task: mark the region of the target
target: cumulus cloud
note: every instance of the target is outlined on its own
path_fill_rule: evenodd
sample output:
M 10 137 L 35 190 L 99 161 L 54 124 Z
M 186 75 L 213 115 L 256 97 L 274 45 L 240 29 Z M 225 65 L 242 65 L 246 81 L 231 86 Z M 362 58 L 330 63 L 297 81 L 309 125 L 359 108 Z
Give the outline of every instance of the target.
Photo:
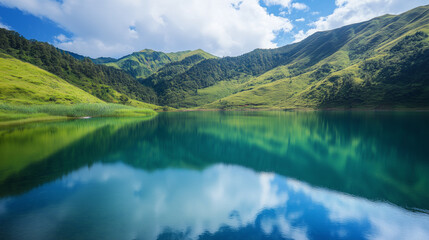
M 295 20 L 297 22 L 304 22 L 305 20 L 305 18 L 300 18 Z
M 295 2 L 297 3 L 293 3 L 292 6 L 292 8 L 299 10 L 308 10 L 309 8 L 306 4 Z
M 312 28 L 305 32 L 301 32 L 301 31 L 294 35 L 296 42 L 300 41 L 310 35 L 318 31 L 322 31 L 329 30 L 343 26 L 368 20 L 372 18 L 386 14 L 399 14 L 410 9 L 429 3 L 429 0 L 409 0 L 405 1 L 401 0 L 336 0 L 335 3 L 337 7 L 331 15 L 319 18 L 319 19 L 311 24 Z
M 70 38 L 57 37 L 54 43 L 58 47 L 92 57 L 109 56 L 119 57 L 131 52 L 147 48 L 163 51 L 175 51 L 200 48 L 219 56 L 238 55 L 256 48 L 272 48 L 277 46 L 274 42 L 277 33 L 282 31 L 289 32 L 293 27 L 289 19 L 271 14 L 259 4 L 259 0 L 248 0 L 244 1 L 234 0 L 125 0 L 121 1 L 111 0 L 64 0 L 60 2 L 53 0 L 0 0 L 1 4 L 8 7 L 14 7 L 39 17 L 50 19 L 69 32 L 73 34 Z M 290 0 L 269 0 L 287 4 Z

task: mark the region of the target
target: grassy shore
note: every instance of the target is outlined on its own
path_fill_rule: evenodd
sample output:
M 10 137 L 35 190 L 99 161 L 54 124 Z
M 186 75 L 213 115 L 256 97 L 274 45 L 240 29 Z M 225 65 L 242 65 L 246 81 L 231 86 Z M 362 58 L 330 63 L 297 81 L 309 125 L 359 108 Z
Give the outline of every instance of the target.
M 58 104 L 36 105 L 24 105 L 4 104 L 0 104 L 0 126 L 12 125 L 24 123 L 42 121 L 59 120 L 72 118 L 91 117 L 138 117 L 154 115 L 157 114 L 153 109 L 139 108 L 117 104 L 96 103 L 98 104 L 80 104 L 66 105 Z

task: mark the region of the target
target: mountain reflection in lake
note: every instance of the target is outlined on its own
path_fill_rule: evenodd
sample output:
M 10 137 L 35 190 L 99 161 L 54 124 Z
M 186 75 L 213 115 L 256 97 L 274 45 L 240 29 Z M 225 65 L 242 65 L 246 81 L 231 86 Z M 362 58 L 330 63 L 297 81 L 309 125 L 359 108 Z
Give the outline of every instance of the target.
M 0 239 L 429 239 L 429 192 L 429 171 L 427 135 L 429 115 L 425 113 L 389 112 L 375 113 L 325 112 L 198 112 L 194 113 L 166 113 L 149 120 L 131 119 L 93 119 L 51 123 L 41 123 L 0 130 Z

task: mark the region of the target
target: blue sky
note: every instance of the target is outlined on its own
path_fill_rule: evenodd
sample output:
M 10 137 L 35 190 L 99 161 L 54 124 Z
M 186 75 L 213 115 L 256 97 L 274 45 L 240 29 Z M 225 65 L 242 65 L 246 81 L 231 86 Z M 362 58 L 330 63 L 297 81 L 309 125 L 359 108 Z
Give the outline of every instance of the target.
M 60 48 L 93 57 L 107 56 L 118 57 L 147 48 L 168 52 L 200 48 L 219 56 L 236 56 L 258 48 L 274 48 L 301 40 L 317 31 L 323 31 L 366 20 L 388 13 L 398 14 L 418 6 L 429 4 L 429 0 L 260 0 L 102 0 L 0 0 L 0 26 L 16 31 L 27 38 L 48 42 Z

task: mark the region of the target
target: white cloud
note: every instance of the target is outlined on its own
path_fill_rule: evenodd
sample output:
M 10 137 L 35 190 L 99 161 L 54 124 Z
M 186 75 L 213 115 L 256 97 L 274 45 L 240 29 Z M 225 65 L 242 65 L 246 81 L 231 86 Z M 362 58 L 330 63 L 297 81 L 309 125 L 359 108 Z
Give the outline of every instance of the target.
M 304 22 L 305 20 L 305 18 L 298 18 L 300 19 L 295 19 L 296 22 Z
M 3 28 L 9 30 L 11 29 L 11 27 L 7 25 L 0 22 L 0 28 Z
M 281 16 L 285 16 L 288 12 L 288 14 L 290 14 L 292 9 L 303 10 L 308 10 L 309 8 L 306 4 L 297 2 L 292 3 L 292 0 L 263 0 L 264 4 L 268 6 L 281 6 L 281 10 L 287 9 L 287 12 L 285 11 L 281 11 L 280 14 Z
M 292 1 L 293 0 L 263 0 L 264 3 L 268 6 L 273 6 L 277 5 L 282 7 L 285 8 L 290 8 Z
M 125 0 L 121 1 L 111 0 L 64 0 L 60 2 L 53 0 L 0 0 L 2 4 L 8 7 L 14 7 L 39 17 L 48 18 L 73 34 L 72 39 L 56 39 L 56 46 L 64 49 L 93 57 L 104 56 L 112 56 L 117 57 L 146 48 L 164 51 L 175 51 L 200 48 L 220 56 L 231 55 L 238 55 L 257 48 L 272 48 L 278 46 L 273 42 L 278 31 L 289 32 L 293 26 L 288 19 L 270 14 L 260 5 L 258 0 L 248 0 L 244 1 L 234 0 Z M 274 0 L 285 4 L 291 1 L 282 1 Z
M 304 30 L 299 30 L 298 33 L 294 34 L 295 41 L 293 42 L 298 42 L 304 39 L 315 32 L 314 30 L 314 32 L 310 32 L 310 30 L 306 32 L 302 31 Z
M 290 12 L 282 11 L 278 14 L 281 16 L 285 16 Z
M 59 42 L 66 42 L 71 40 L 64 35 L 65 34 L 61 34 L 57 36 L 55 36 L 55 40 Z
M 368 20 L 372 18 L 386 14 L 398 14 L 419 6 L 429 3 L 429 0 L 406 0 L 408 1 L 400 0 L 336 0 L 335 3 L 337 7 L 331 15 L 321 18 L 312 24 L 313 28 L 304 33 L 300 32 L 294 36 L 295 38 L 295 42 L 299 41 L 312 34 L 318 31 L 322 31 L 329 30 L 343 26 Z
M 298 3 L 293 3 L 292 6 L 292 8 L 299 10 L 308 10 L 309 8 L 306 4 L 300 3 L 296 2 Z

